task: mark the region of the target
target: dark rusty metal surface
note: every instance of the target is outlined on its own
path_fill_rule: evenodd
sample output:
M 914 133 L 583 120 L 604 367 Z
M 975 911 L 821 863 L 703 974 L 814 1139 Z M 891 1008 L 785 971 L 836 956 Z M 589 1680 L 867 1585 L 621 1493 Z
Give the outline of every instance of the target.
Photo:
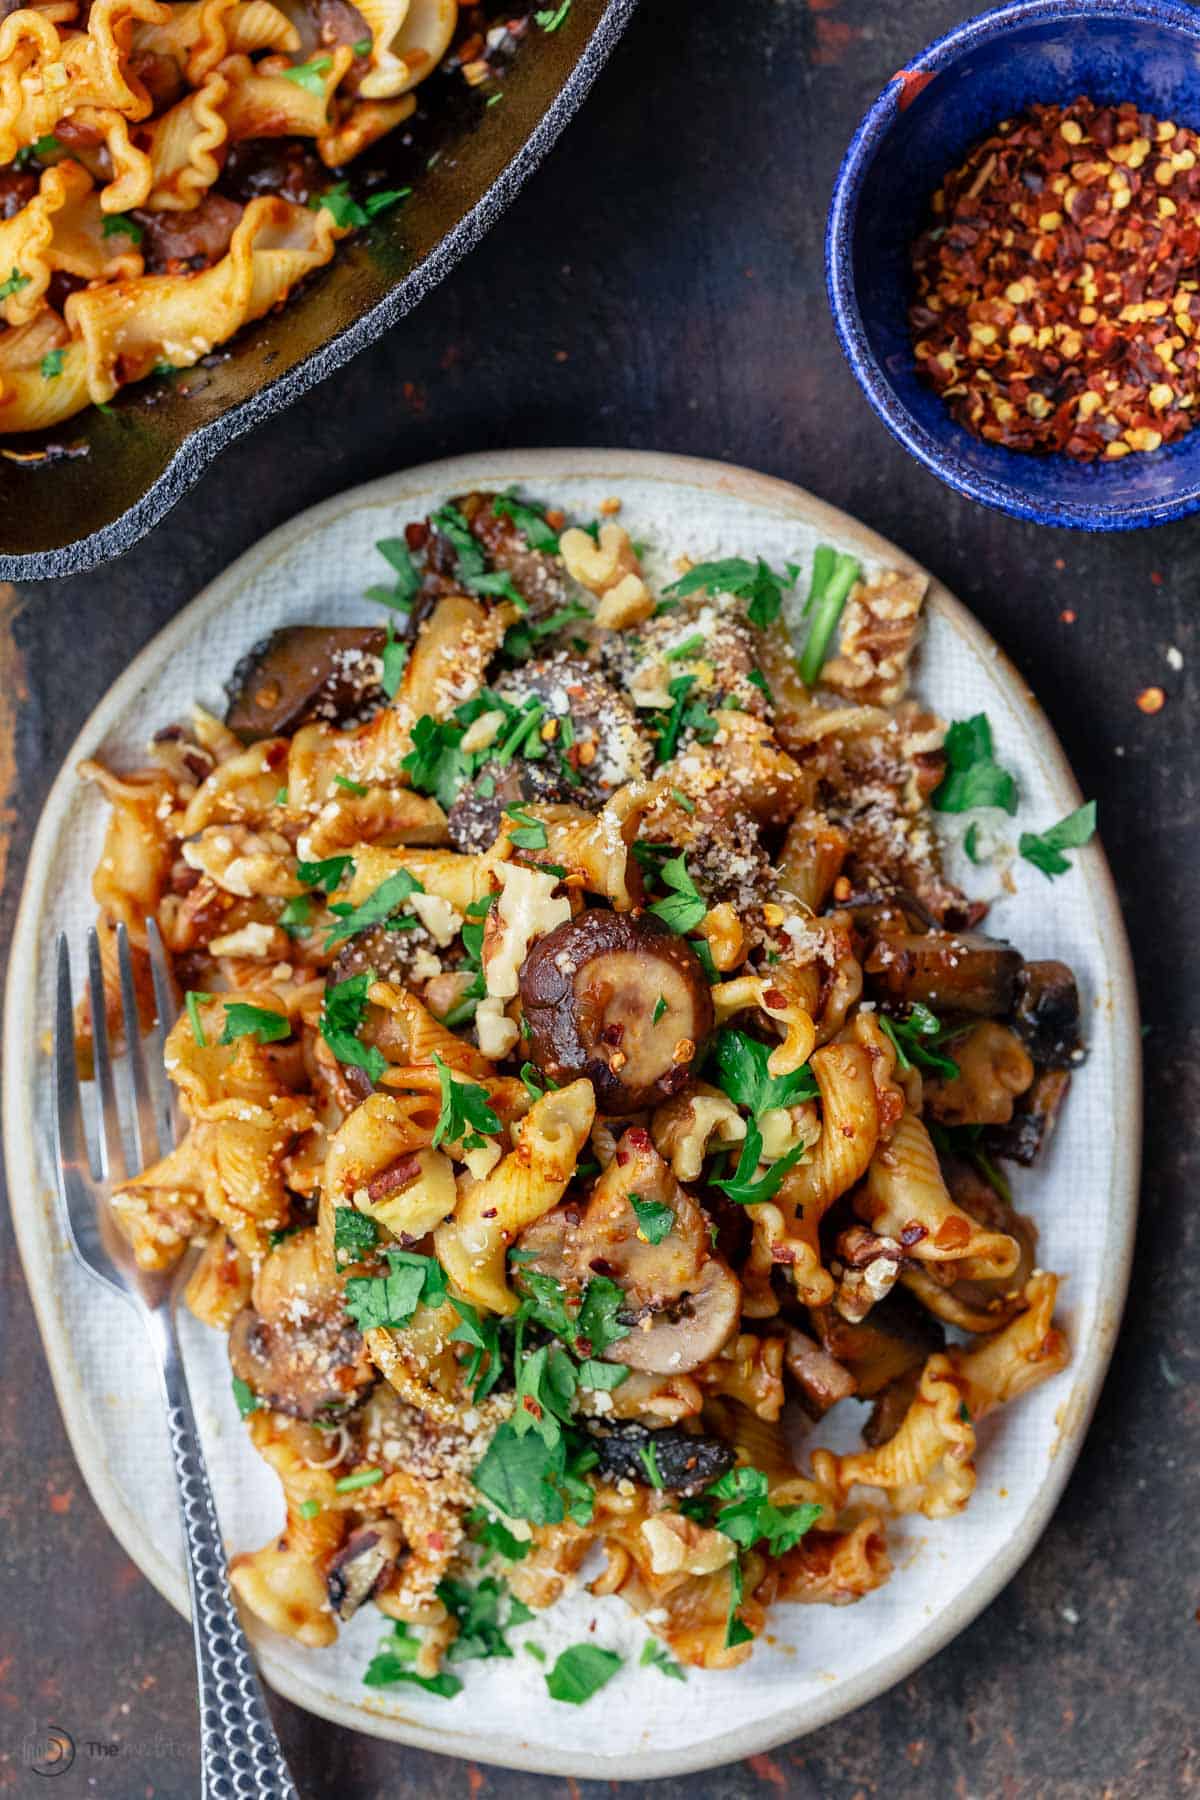
M 1036 530 L 956 499 L 910 462 L 876 422 L 841 362 L 826 313 L 820 260 L 824 207 L 841 146 L 882 79 L 969 8 L 943 0 L 693 0 L 645 4 L 579 120 L 488 241 L 389 337 L 227 454 L 156 532 L 119 563 L 88 576 L 0 597 L 0 795 L 7 925 L 36 808 L 80 721 L 135 650 L 233 556 L 300 507 L 394 467 L 492 444 L 601 443 L 682 450 L 739 461 L 801 482 L 905 545 L 971 605 L 1037 689 L 1100 816 L 1132 933 L 1147 1031 L 1147 1150 L 1140 1243 L 1122 1342 L 1089 1440 L 1053 1524 L 1016 1580 L 970 1630 L 899 1689 L 797 1744 L 708 1775 L 621 1790 L 619 1798 L 869 1800 L 1175 1799 L 1200 1789 L 1200 1590 L 1195 1527 L 1200 1441 L 1200 1151 L 1200 963 L 1195 950 L 1195 879 L 1200 860 L 1200 724 L 1196 716 L 1200 534 L 1192 523 L 1110 541 Z M 189 1633 L 121 1554 L 84 1489 L 61 1430 L 18 1266 L 6 1236 L 0 1321 L 0 1793 L 44 1795 L 47 1784 L 22 1763 L 22 1743 L 51 1722 L 77 1738 L 77 1762 L 50 1793 L 127 1800 L 198 1800 Z M 274 1704 L 306 1800 L 599 1799 L 609 1786 L 505 1774 L 361 1738 Z M 1151 684 L 1166 690 L 1164 710 L 1144 716 L 1135 697 Z

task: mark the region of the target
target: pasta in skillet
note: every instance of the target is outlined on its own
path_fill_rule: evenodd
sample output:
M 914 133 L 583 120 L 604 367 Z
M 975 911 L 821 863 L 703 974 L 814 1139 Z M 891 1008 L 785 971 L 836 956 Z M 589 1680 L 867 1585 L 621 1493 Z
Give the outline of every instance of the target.
M 290 626 L 256 647 L 234 673 L 225 722 L 202 711 L 155 737 L 150 767 L 126 776 L 87 763 L 112 806 L 95 886 L 107 978 L 117 924 L 131 932 L 147 1021 L 146 919 L 157 919 L 187 1003 L 168 1036 L 166 1064 L 189 1124 L 180 1146 L 118 1191 L 117 1213 L 143 1267 L 162 1270 L 200 1244 L 187 1300 L 229 1343 L 237 1401 L 286 1498 L 283 1532 L 232 1566 L 241 1601 L 276 1629 L 319 1647 L 368 1601 L 392 1622 L 366 1679 L 457 1692 L 454 1666 L 566 1591 L 593 1547 L 604 1552 L 590 1591 L 621 1596 L 663 1642 L 650 1659 L 720 1670 L 745 1660 L 776 1602 L 846 1604 L 888 1580 L 891 1515 L 951 1516 L 972 1498 L 979 1420 L 1065 1367 L 1069 1347 L 1053 1319 L 1058 1277 L 1037 1267 L 1035 1225 L 1017 1211 L 996 1159 L 1035 1160 L 1082 1054 L 1073 974 L 980 932 L 982 913 L 942 872 L 931 817 L 950 777 L 942 723 L 906 694 L 923 588 L 906 573 L 866 580 L 850 558 L 817 551 L 806 650 L 797 666 L 778 615 L 789 577 L 740 559 L 691 566 L 657 593 L 614 517 L 587 531 L 515 494 L 461 496 L 382 545 L 396 580 L 384 596 L 404 628 Z M 854 1400 L 869 1406 L 860 1450 L 803 1449 L 805 1425 Z M 209 57 L 200 20 L 178 23 L 188 57 Z
M 0 329 L 0 433 L 24 433 L 56 426 L 91 403 L 105 405 L 124 384 L 190 367 L 283 301 L 304 279 L 329 262 L 340 239 L 406 198 L 411 188 L 388 178 L 374 159 L 362 177 L 350 166 L 418 112 L 418 87 L 440 67 L 472 91 L 481 113 L 514 49 L 535 23 L 528 9 L 497 20 L 490 5 L 426 0 L 127 0 L 36 0 L 0 14 Z

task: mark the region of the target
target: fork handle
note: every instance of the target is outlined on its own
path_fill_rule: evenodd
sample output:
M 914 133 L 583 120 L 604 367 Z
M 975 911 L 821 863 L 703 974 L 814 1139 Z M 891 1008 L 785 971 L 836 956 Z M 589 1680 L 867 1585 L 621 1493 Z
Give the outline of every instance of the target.
M 227 1562 L 206 1467 L 202 1453 L 173 1318 L 166 1307 L 150 1319 L 168 1410 L 168 1425 L 184 1533 L 198 1679 L 202 1762 L 202 1800 L 300 1800 L 282 1753 L 229 1586 Z

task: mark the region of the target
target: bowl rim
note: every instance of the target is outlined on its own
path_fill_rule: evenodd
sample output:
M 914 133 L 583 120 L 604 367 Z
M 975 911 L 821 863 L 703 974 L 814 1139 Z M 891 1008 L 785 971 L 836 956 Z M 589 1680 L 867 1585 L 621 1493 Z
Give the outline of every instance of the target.
M 853 268 L 855 231 L 862 185 L 899 114 L 932 77 L 954 65 L 963 55 L 1003 37 L 1012 27 L 1033 23 L 1107 20 L 1152 23 L 1180 29 L 1200 48 L 1200 13 L 1182 0 L 1009 0 L 967 20 L 932 41 L 891 77 L 857 125 L 835 177 L 827 221 L 825 248 L 827 295 L 838 340 L 857 382 L 879 418 L 909 453 L 952 489 L 991 508 L 1030 522 L 1094 532 L 1128 531 L 1170 522 L 1200 509 L 1200 472 L 1188 490 L 1169 499 L 1130 502 L 1122 505 L 1034 498 L 1021 484 L 980 474 L 920 423 L 903 402 L 870 346 L 859 305 Z
M 563 84 L 533 130 L 467 212 L 423 258 L 368 310 L 308 353 L 300 362 L 212 419 L 187 432 L 145 492 L 130 507 L 89 534 L 52 549 L 14 555 L 0 552 L 0 580 L 25 581 L 57 579 L 83 573 L 125 553 L 147 535 L 200 479 L 223 451 L 340 368 L 416 307 L 483 238 L 543 160 L 582 103 L 633 16 L 639 0 L 607 0 Z
M 300 532 L 313 531 L 348 508 L 379 501 L 402 504 L 413 485 L 451 493 L 480 485 L 550 487 L 558 476 L 601 478 L 614 493 L 631 478 L 665 487 L 720 494 L 810 521 L 826 537 L 852 546 L 866 557 L 929 579 L 927 605 L 938 612 L 1019 703 L 1051 794 L 1067 812 L 1083 799 L 1064 749 L 1023 674 L 969 609 L 917 560 L 858 519 L 790 482 L 727 463 L 670 452 L 575 447 L 477 452 L 412 467 L 336 493 L 281 524 L 238 556 L 146 643 L 86 718 L 49 791 L 31 844 L 14 925 L 4 999 L 4 1062 L 8 1072 L 25 1068 L 43 930 L 41 902 L 58 833 L 74 802 L 77 761 L 95 752 L 162 663 L 186 644 L 198 621 L 218 615 Z M 1026 1517 L 1004 1546 L 954 1599 L 880 1663 L 746 1727 L 732 1717 L 726 1730 L 691 1750 L 640 1750 L 596 1762 L 513 1745 L 496 1755 L 467 1730 L 435 1728 L 393 1712 L 370 1713 L 295 1678 L 271 1660 L 271 1633 L 251 1622 L 250 1631 L 265 1677 L 278 1692 L 317 1717 L 393 1741 L 529 1772 L 630 1781 L 690 1774 L 769 1750 L 835 1721 L 878 1697 L 928 1662 L 977 1617 L 1012 1579 L 1048 1526 L 1082 1448 L 1117 1341 L 1129 1283 L 1138 1212 L 1142 1122 L 1142 1047 L 1135 971 L 1112 871 L 1098 839 L 1080 866 L 1104 929 L 1113 999 L 1114 1078 L 1125 1096 L 1110 1189 L 1120 1226 L 1112 1257 L 1103 1267 L 1093 1333 L 1073 1346 L 1070 1395 L 1064 1399 L 1058 1438 Z M 47 1290 L 40 1284 L 40 1234 L 31 1205 L 12 1205 L 14 1232 L 61 1414 L 75 1459 L 107 1525 L 142 1572 L 180 1613 L 188 1615 L 187 1585 L 182 1567 L 167 1566 L 146 1542 L 108 1467 L 71 1371 L 70 1345 L 59 1333 Z M 10 1194 L 32 1195 L 39 1191 L 31 1081 L 10 1075 L 3 1090 L 3 1152 Z

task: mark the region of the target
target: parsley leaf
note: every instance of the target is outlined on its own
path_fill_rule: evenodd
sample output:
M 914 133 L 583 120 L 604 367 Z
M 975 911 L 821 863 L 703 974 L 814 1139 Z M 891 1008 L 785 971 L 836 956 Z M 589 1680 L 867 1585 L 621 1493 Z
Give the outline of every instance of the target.
M 575 1705 L 583 1704 L 608 1683 L 622 1666 L 622 1657 L 590 1642 L 571 1646 L 560 1653 L 553 1667 L 545 1677 L 548 1693 L 553 1700 Z M 570 0 L 564 0 L 564 6 L 570 5 Z
M 373 35 L 369 34 L 354 42 L 352 46 L 352 51 L 355 57 L 364 57 L 370 54 L 373 47 Z
M 499 1520 L 492 1517 L 485 1506 L 476 1506 L 466 1516 L 465 1521 L 470 1537 L 485 1551 L 484 1564 L 492 1554 L 498 1554 L 510 1562 L 522 1560 L 528 1555 L 532 1547 L 531 1541 L 519 1539 Z
M 1069 858 L 1061 854 L 1064 849 L 1080 847 L 1090 841 L 1096 831 L 1097 803 L 1091 800 L 1041 834 L 1021 833 L 1018 846 L 1020 855 L 1051 879 L 1067 872 L 1072 865 Z
M 63 371 L 66 353 L 65 349 L 59 348 L 47 352 L 42 358 L 40 364 L 40 372 L 43 379 L 50 380 L 59 378 Z
M 979 853 L 978 842 L 978 826 L 977 822 L 972 822 L 965 834 L 963 840 L 963 849 L 969 860 L 977 866 L 987 859 Z
M 588 1390 L 610 1392 L 623 1383 L 632 1371 L 624 1365 L 586 1357 L 577 1367 L 578 1387 Z
M 499 1511 L 511 1518 L 526 1519 L 535 1525 L 561 1523 L 567 1514 L 559 1484 L 566 1473 L 567 1457 L 565 1437 L 548 1446 L 536 1433 L 519 1434 L 510 1421 L 505 1421 L 497 1430 L 472 1478 L 473 1484 Z
M 744 1589 L 744 1577 L 739 1555 L 729 1566 L 729 1601 L 726 1624 L 725 1647 L 730 1648 L 752 1641 L 754 1635 L 739 1616 L 739 1609 L 742 1602 Z
M 742 1548 L 747 1549 L 764 1539 L 772 1556 L 779 1556 L 795 1546 L 821 1516 L 822 1505 L 809 1503 L 779 1508 L 768 1499 L 768 1475 L 751 1467 L 742 1466 L 730 1470 L 706 1491 L 705 1499 L 718 1498 L 728 1502 L 717 1511 L 714 1525 Z
M 748 601 L 747 616 L 751 623 L 762 629 L 772 624 L 781 610 L 783 589 L 792 585 L 792 578 L 776 574 L 762 558 L 752 562 L 744 558 L 734 557 L 699 564 L 664 590 L 666 594 L 684 597 L 699 590 L 710 594 L 729 593 Z
M 513 1656 L 504 1634 L 512 1626 L 527 1622 L 533 1616 L 523 1604 L 512 1596 L 505 1584 L 494 1577 L 486 1577 L 473 1586 L 454 1577 L 446 1576 L 437 1585 L 437 1595 L 458 1623 L 458 1635 L 447 1649 L 446 1660 L 450 1662 Z
M 560 1345 L 542 1345 L 537 1350 L 522 1358 L 518 1366 L 515 1396 L 517 1406 L 511 1423 L 519 1436 L 534 1430 L 550 1447 L 562 1437 L 562 1425 L 570 1422 L 572 1402 L 577 1384 L 575 1368 L 565 1350 Z
M 232 1391 L 240 1416 L 244 1419 L 259 1408 L 260 1404 L 259 1400 L 247 1382 L 242 1378 L 236 1376 L 232 1377 Z
M 882 1013 L 878 1014 L 880 1026 L 896 1050 L 898 1066 L 902 1073 L 915 1065 L 952 1080 L 958 1077 L 961 1070 L 954 1060 L 935 1049 L 937 1043 L 961 1034 L 961 1026 L 943 1027 L 937 1017 L 921 1003 L 912 1003 L 904 1019 L 894 1019 Z
M 494 1135 L 501 1130 L 501 1121 L 490 1106 L 488 1091 L 477 1084 L 456 1080 L 442 1058 L 435 1051 L 434 1062 L 438 1072 L 441 1094 L 441 1109 L 431 1143 L 435 1148 L 444 1141 L 451 1144 L 458 1144 L 464 1150 L 481 1147 L 484 1140 L 481 1134 Z
M 946 773 L 930 799 L 935 812 L 958 813 L 986 806 L 1000 807 L 1010 815 L 1016 814 L 1018 802 L 1016 781 L 1013 776 L 995 761 L 991 728 L 987 715 L 980 713 L 969 719 L 952 723 L 945 736 Z
M 345 1285 L 346 1310 L 361 1330 L 376 1328 L 402 1329 L 410 1323 L 419 1305 L 439 1306 L 445 1298 L 446 1286 L 445 1273 L 435 1258 L 390 1248 L 385 1252 L 391 1271 L 385 1276 L 348 1278 Z
M 43 160 L 64 150 L 64 145 L 53 135 L 46 135 L 39 138 L 31 145 L 20 147 L 13 160 L 13 167 L 18 170 L 26 168 L 31 160 Z
M 664 1646 L 652 1637 L 645 1644 L 639 1659 L 639 1667 L 655 1667 L 664 1675 L 683 1682 L 687 1679 L 686 1671 L 676 1660 L 671 1657 Z
M 407 1682 L 448 1700 L 462 1691 L 463 1683 L 457 1677 L 444 1670 L 431 1677 L 419 1675 L 414 1668 L 421 1648 L 420 1641 L 404 1623 L 396 1622 L 378 1654 L 374 1656 L 363 1677 L 364 1684 L 374 1687 L 385 1687 Z
M 332 59 L 327 55 L 321 55 L 303 64 L 279 71 L 283 77 L 315 96 L 323 96 L 325 87 L 325 79 L 332 67 Z
M 312 904 L 311 897 L 307 895 L 301 895 L 288 899 L 279 916 L 279 924 L 291 938 L 304 939 L 311 935 L 310 917 Z
M 786 1175 L 804 1154 L 805 1146 L 801 1143 L 775 1161 L 757 1182 L 754 1177 L 762 1153 L 762 1136 L 755 1122 L 748 1121 L 746 1136 L 734 1176 L 713 1182 L 734 1203 L 749 1205 L 761 1204 L 774 1196 Z
M 354 858 L 347 855 L 337 855 L 314 863 L 299 862 L 297 868 L 297 878 L 305 887 L 316 888 L 327 894 L 335 891 L 347 874 L 353 875 L 355 868 Z
M 523 534 L 531 549 L 556 555 L 559 548 L 559 535 L 547 522 L 542 511 L 516 497 L 515 489 L 508 489 L 495 498 L 492 509 L 494 517 L 509 517 Z
M 718 1034 L 714 1055 L 718 1085 L 737 1105 L 746 1107 L 756 1119 L 768 1110 L 790 1106 L 801 1100 L 815 1097 L 819 1090 L 808 1066 L 780 1077 L 771 1076 L 767 1070 L 771 1048 L 737 1029 L 725 1028 Z
M 388 1067 L 387 1061 L 375 1045 L 363 1045 L 357 1035 L 366 1015 L 368 990 L 374 980 L 374 971 L 366 970 L 342 982 L 326 988 L 319 1027 L 320 1033 L 339 1061 L 363 1068 L 372 1081 L 377 1081 Z
M 707 904 L 696 887 L 687 869 L 686 852 L 663 863 L 660 873 L 663 883 L 673 890 L 672 894 L 650 906 L 649 911 L 662 920 L 673 932 L 682 935 L 694 929 L 703 919 L 707 911 Z
M 292 1034 L 292 1027 L 288 1018 L 274 1010 L 261 1008 L 245 1002 L 232 1002 L 225 1005 L 225 1024 L 220 1040 L 220 1045 L 227 1045 L 244 1036 L 255 1036 L 261 1044 L 288 1039 Z
M 524 849 L 544 849 L 548 847 L 548 837 L 545 824 L 519 807 L 511 806 L 505 808 L 505 817 L 517 821 L 519 829 L 509 831 L 510 842 L 516 847 Z
M 472 1389 L 471 1396 L 473 1402 L 478 1402 L 491 1392 L 502 1371 L 500 1336 L 501 1319 L 479 1312 L 472 1304 L 454 1297 L 451 1302 L 461 1321 L 449 1335 L 449 1341 L 467 1344 L 474 1351 L 465 1368 L 465 1379 Z
M 529 1317 L 562 1340 L 581 1357 L 599 1355 L 613 1343 L 629 1334 L 629 1328 L 619 1322 L 618 1315 L 626 1302 L 623 1290 L 608 1277 L 596 1276 L 589 1280 L 577 1305 L 553 1277 L 520 1266 L 515 1272 L 515 1278 L 526 1299 Z
M 636 1194 L 631 1194 L 627 1196 L 638 1221 L 639 1231 L 651 1245 L 659 1245 L 674 1229 L 676 1216 L 671 1206 L 663 1202 L 647 1200 Z
M 400 684 L 409 656 L 409 649 L 407 645 L 396 639 L 389 620 L 387 635 L 382 654 L 381 687 L 389 699 L 394 698 Z
M 339 788 L 360 797 L 364 796 L 370 791 L 367 786 L 340 774 L 335 774 L 333 778 L 334 784 Z
M 337 925 L 329 933 L 324 946 L 326 950 L 341 939 L 367 929 L 387 922 L 414 893 L 424 893 L 422 885 L 408 870 L 401 868 L 387 878 L 357 907 L 343 911 Z
M 450 721 L 439 721 L 431 715 L 422 715 L 413 725 L 411 735 L 413 748 L 401 761 L 401 769 L 407 773 L 414 790 L 435 796 L 446 811 L 452 806 L 461 784 L 472 772 L 471 758 L 460 749 L 464 728 Z
M 335 1261 L 360 1261 L 365 1253 L 374 1248 L 378 1241 L 378 1227 L 374 1219 L 350 1206 L 337 1206 L 333 1211 Z
M 195 990 L 188 990 L 185 994 L 185 1005 L 195 1043 L 201 1048 L 207 1048 L 208 1044 L 199 1010 L 200 1004 L 210 1001 L 214 998 L 212 994 Z
M 509 627 L 504 638 L 502 648 L 506 657 L 513 661 L 521 661 L 529 657 L 542 639 L 559 631 L 568 624 L 592 617 L 589 608 L 575 601 L 571 601 L 539 620 L 523 618 Z
M 862 570 L 856 558 L 821 544 L 815 552 L 809 593 L 803 611 L 810 621 L 808 636 L 799 663 L 800 677 L 810 689 L 818 680 L 846 601 Z
M 391 589 L 378 585 L 369 588 L 365 597 L 402 612 L 408 612 L 419 591 L 420 579 L 406 541 L 402 538 L 388 538 L 376 542 L 375 547 L 395 571 L 396 581 Z

